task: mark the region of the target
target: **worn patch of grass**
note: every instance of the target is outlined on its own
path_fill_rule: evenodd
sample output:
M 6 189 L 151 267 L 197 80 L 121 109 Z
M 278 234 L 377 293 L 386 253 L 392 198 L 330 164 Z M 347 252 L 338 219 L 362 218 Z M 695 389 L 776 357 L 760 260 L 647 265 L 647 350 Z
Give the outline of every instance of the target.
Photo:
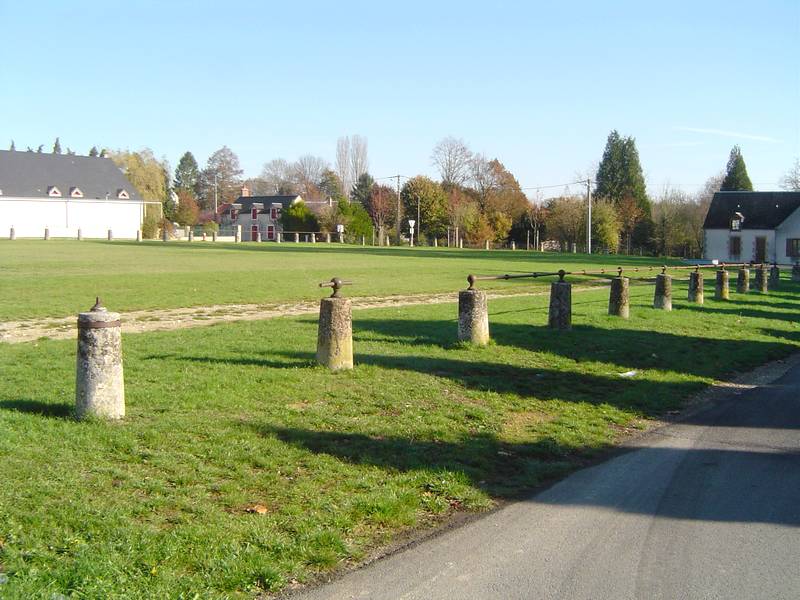
M 307 316 L 124 336 L 128 418 L 123 423 L 75 422 L 71 417 L 74 392 L 74 341 L 44 341 L 0 347 L 0 569 L 9 579 L 0 588 L 2 598 L 49 598 L 54 593 L 87 598 L 247 598 L 359 558 L 409 528 L 424 526 L 457 510 L 482 510 L 577 467 L 613 443 L 624 429 L 681 406 L 685 398 L 720 376 L 787 355 L 800 345 L 796 288 L 786 283 L 779 294 L 751 294 L 699 307 L 683 303 L 685 289 L 676 284 L 674 312 L 666 313 L 650 309 L 652 287 L 635 287 L 630 321 L 606 317 L 607 291 L 601 290 L 574 295 L 574 331 L 556 332 L 546 329 L 546 297 L 505 299 L 490 302 L 493 344 L 485 349 L 456 345 L 455 305 L 432 305 L 355 312 L 356 369 L 335 375 L 312 364 L 317 322 Z M 620 372 L 638 371 L 632 378 L 619 377 Z M 265 514 L 251 511 L 253 505 L 265 506 Z
M 0 318 L 64 317 L 90 308 L 96 295 L 102 296 L 106 305 L 117 310 L 190 307 L 223 304 L 294 302 L 318 297 L 317 283 L 339 276 L 356 282 L 347 294 L 360 296 L 452 292 L 465 287 L 467 273 L 495 274 L 615 265 L 658 265 L 662 259 L 523 252 L 394 247 L 376 248 L 331 244 L 217 243 L 153 242 L 49 240 L 0 240 Z M 523 289 L 544 284 L 527 279 L 501 282 L 487 282 L 484 287 L 508 290 Z

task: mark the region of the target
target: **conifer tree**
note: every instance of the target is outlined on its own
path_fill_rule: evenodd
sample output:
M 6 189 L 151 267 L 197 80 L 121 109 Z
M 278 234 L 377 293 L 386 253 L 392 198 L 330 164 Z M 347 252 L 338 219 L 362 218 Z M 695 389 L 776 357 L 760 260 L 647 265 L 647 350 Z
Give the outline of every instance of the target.
M 91 157 L 97 157 L 99 156 L 99 152 L 96 146 L 93 146 L 90 150 L 88 156 Z
M 63 152 L 62 151 L 59 138 L 57 137 L 55 140 L 53 148 L 53 154 L 60 154 Z
M 16 151 L 15 143 L 14 140 L 11 140 L 11 142 L 9 150 L 12 151 Z
M 720 191 L 753 191 L 752 183 L 747 172 L 745 163 L 738 145 L 732 148 L 728 161 L 726 169 L 726 173 L 721 185 Z

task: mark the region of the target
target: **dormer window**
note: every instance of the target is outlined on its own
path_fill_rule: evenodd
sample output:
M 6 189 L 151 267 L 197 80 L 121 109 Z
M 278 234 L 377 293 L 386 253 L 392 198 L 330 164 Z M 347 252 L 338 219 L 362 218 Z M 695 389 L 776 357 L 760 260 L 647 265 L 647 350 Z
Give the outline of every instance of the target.
M 119 188 L 121 189 L 117 189 L 117 194 L 116 194 L 118 199 L 122 199 L 126 200 L 130 198 L 129 193 L 124 189 Z
M 734 231 L 740 231 L 741 229 L 741 220 L 737 218 L 735 218 L 731 220 L 731 230 Z
M 253 220 L 257 220 L 258 216 L 258 209 L 254 207 L 254 208 L 251 209 L 251 217 Z
M 83 198 L 84 196 L 83 192 L 82 192 L 78 187 L 74 186 L 70 188 L 70 197 L 75 198 Z
M 230 219 L 232 220 L 236 220 L 237 216 L 237 212 L 236 208 L 230 208 Z
M 61 193 L 59 189 L 55 186 L 48 186 L 47 191 L 48 196 L 51 197 L 61 197 Z

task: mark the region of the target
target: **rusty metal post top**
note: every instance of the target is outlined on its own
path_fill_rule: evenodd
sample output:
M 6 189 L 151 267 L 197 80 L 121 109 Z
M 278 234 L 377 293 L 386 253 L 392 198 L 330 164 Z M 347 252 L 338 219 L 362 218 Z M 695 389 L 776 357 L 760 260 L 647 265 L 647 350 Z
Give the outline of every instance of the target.
M 566 272 L 564 269 L 560 269 L 558 272 L 559 280 L 560 282 L 564 282 L 564 278 L 566 274 Z
M 622 277 L 623 272 L 623 268 L 622 267 L 618 267 L 617 269 L 618 273 L 618 277 Z
M 475 289 L 474 286 L 476 279 L 475 275 L 471 274 L 469 274 L 467 278 L 469 285 L 468 289 L 471 290 Z
M 666 265 L 662 265 L 661 269 L 662 269 L 661 273 L 666 275 L 667 267 Z
M 319 287 L 330 287 L 334 290 L 330 297 L 335 298 L 342 297 L 339 292 L 343 286 L 348 285 L 352 285 L 352 281 L 345 281 L 339 278 L 332 278 L 329 282 L 325 282 L 319 283 Z
M 89 310 L 92 312 L 106 312 L 107 310 L 102 304 L 101 298 L 97 295 L 96 300 L 96 301 L 92 308 Z

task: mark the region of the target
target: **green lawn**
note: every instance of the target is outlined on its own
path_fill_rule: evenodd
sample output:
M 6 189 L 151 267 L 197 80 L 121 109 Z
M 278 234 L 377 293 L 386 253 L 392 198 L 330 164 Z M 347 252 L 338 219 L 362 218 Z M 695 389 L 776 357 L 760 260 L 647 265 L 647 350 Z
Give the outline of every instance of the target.
M 673 313 L 652 310 L 652 286 L 632 287 L 632 317 L 628 322 L 606 316 L 607 289 L 574 295 L 574 329 L 570 333 L 547 330 L 545 297 L 509 298 L 490 301 L 493 344 L 483 350 L 455 345 L 456 306 L 449 304 L 355 312 L 356 369 L 335 375 L 312 364 L 317 325 L 314 318 L 287 318 L 124 336 L 128 416 L 123 423 L 76 422 L 70 418 L 74 395 L 75 341 L 44 341 L 0 346 L 0 576 L 0 598 L 52 598 L 54 593 L 79 598 L 249 598 L 356 560 L 410 528 L 425 526 L 458 510 L 480 511 L 579 466 L 644 420 L 681 407 L 685 398 L 720 377 L 795 352 L 799 344 L 797 286 L 784 281 L 780 292 L 732 296 L 732 301 L 687 305 L 684 284 L 676 285 Z M 290 251 L 192 250 L 145 245 L 134 254 L 213 254 L 216 261 L 296 259 Z M 392 265 L 384 280 L 402 287 L 397 271 L 411 255 L 374 251 L 359 261 L 384 261 Z M 479 270 L 464 259 L 445 288 L 458 284 L 457 271 L 490 270 L 491 264 L 522 268 L 525 260 L 505 254 L 503 260 L 483 259 Z M 328 250 L 313 256 L 326 264 L 307 276 L 310 283 L 335 266 L 347 252 Z M 68 302 L 40 302 L 35 311 L 74 310 Z M 116 245 L 86 244 L 87 252 L 114 253 Z M 440 263 L 436 252 L 419 252 L 420 262 Z M 79 261 L 64 268 L 66 278 L 87 267 Z M 419 276 L 435 288 L 434 266 Z M 256 504 L 266 507 L 265 514 L 247 511 Z M 638 373 L 630 379 L 618 375 L 632 369 Z M 136 260 L 125 264 L 129 277 Z
M 503 251 L 457 250 L 426 248 L 370 248 L 324 244 L 262 243 L 226 244 L 171 242 L 122 242 L 57 240 L 0 240 L 0 318 L 57 317 L 70 316 L 91 306 L 96 295 L 102 296 L 107 306 L 116 310 L 201 306 L 210 304 L 292 302 L 319 297 L 318 283 L 339 275 L 357 283 L 346 291 L 348 295 L 388 295 L 454 291 L 466 287 L 466 275 L 472 272 L 489 274 L 601 266 L 660 264 L 660 260 L 635 258 Z M 531 279 L 502 282 L 487 282 L 481 287 L 510 290 L 532 285 Z

